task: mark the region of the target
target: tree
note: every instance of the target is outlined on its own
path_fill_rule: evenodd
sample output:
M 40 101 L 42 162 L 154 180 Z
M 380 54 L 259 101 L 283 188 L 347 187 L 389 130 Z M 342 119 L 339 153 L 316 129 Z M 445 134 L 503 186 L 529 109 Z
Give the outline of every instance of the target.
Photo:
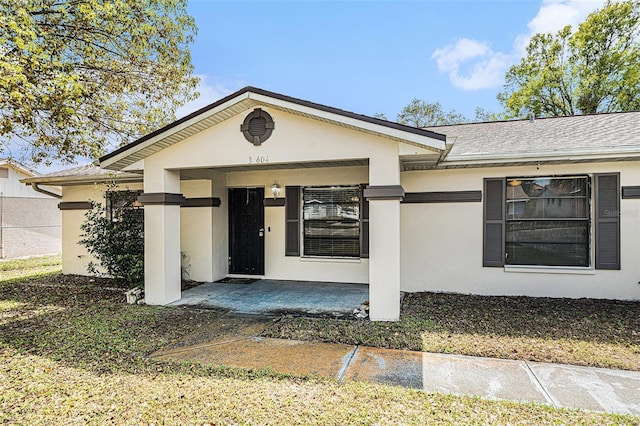
M 469 121 L 465 116 L 453 110 L 445 113 L 440 102 L 428 103 L 415 97 L 410 103 L 401 110 L 397 117 L 397 122 L 401 124 L 417 127 L 421 127 L 442 125 L 463 123 Z
M 195 98 L 197 79 L 193 75 L 189 47 L 196 31 L 194 19 L 186 13 L 186 0 L 146 0 L 124 1 L 80 0 L 0 0 L 0 140 L 0 148 L 17 139 L 34 162 L 56 160 L 71 161 L 77 156 L 95 157 L 101 155 L 108 145 L 121 145 L 175 119 L 176 108 Z
M 521 117 L 533 114 L 537 116 L 561 116 L 640 109 L 640 1 L 629 0 L 622 2 L 608 2 L 602 9 L 592 12 L 574 33 L 569 25 L 556 34 L 535 34 L 527 46 L 527 53 L 520 63 L 511 67 L 505 77 L 506 82 L 503 91 L 497 96 L 510 116 Z
M 120 191 L 115 184 L 109 184 L 105 193 L 105 203 L 92 201 L 92 207 L 85 215 L 85 221 L 81 226 L 82 233 L 80 242 L 99 263 L 90 262 L 88 266 L 88 273 L 96 275 L 106 275 L 126 282 L 130 287 L 141 286 L 144 281 L 144 219 L 143 210 L 136 205 L 138 192 L 128 190 Z
M 486 109 L 482 107 L 476 107 L 475 110 L 474 122 L 487 122 L 503 120 L 507 119 L 504 113 L 497 113 Z

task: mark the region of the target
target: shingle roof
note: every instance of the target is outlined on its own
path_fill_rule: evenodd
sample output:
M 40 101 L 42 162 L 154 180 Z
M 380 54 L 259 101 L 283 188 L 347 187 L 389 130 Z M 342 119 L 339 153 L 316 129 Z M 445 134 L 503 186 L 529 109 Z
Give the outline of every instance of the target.
M 545 118 L 537 119 L 465 124 L 427 127 L 426 129 L 445 134 L 449 143 L 453 142 L 453 146 L 444 163 L 484 158 L 488 159 L 511 158 L 524 158 L 570 155 L 604 155 L 616 153 L 640 153 L 640 111 L 632 112 L 597 114 L 578 116 Z
M 61 185 L 103 181 L 107 181 L 111 179 L 115 179 L 122 182 L 142 181 L 142 175 L 133 173 L 121 172 L 115 172 L 110 170 L 106 170 L 92 164 L 61 170 L 38 176 L 21 180 L 24 183 L 39 183 L 43 182 L 60 184 Z
M 37 176 L 41 175 L 37 171 L 30 168 L 21 163 L 9 158 L 0 158 L 0 166 L 4 166 L 7 165 L 12 167 L 20 171 L 24 174 L 31 176 Z

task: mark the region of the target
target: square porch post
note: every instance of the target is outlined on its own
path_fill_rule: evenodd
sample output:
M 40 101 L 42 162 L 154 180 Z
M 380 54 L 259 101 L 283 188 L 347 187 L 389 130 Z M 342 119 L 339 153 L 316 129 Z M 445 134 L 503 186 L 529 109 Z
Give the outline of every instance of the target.
M 180 222 L 180 207 L 184 202 L 184 198 L 180 191 L 180 171 L 159 170 L 145 167 L 144 176 L 144 193 L 139 197 L 139 201 L 144 205 L 145 257 L 145 302 L 150 305 L 165 305 L 181 298 Z
M 364 196 L 369 202 L 369 287 L 370 319 L 374 321 L 398 321 L 400 316 L 400 254 L 401 250 L 400 231 L 400 202 L 404 197 L 404 191 L 399 182 L 399 162 L 397 156 L 388 155 L 383 158 L 376 159 L 370 158 L 370 185 L 364 191 Z

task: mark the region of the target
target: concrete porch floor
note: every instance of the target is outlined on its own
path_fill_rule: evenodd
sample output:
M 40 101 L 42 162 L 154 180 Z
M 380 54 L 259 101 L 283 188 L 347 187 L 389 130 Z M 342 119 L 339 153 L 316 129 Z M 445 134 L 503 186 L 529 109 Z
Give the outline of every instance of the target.
M 182 292 L 182 298 L 178 301 L 171 303 L 170 306 L 193 305 L 228 309 L 232 312 L 250 314 L 276 314 L 286 312 L 301 312 L 311 314 L 329 314 L 337 316 L 349 315 L 364 302 L 369 300 L 368 284 L 335 283 L 308 281 L 292 281 L 263 279 L 250 284 L 212 283 L 206 283 Z

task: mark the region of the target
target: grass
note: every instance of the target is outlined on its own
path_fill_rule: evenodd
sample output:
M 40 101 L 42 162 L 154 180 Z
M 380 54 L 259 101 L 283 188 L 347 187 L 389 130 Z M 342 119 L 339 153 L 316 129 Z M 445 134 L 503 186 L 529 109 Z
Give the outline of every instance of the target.
M 496 297 L 426 293 L 407 294 L 403 301 L 400 322 L 389 323 L 321 318 L 304 318 L 286 317 L 262 334 L 273 337 L 353 344 L 410 350 L 557 363 L 630 370 L 640 370 L 640 302 L 627 302 L 587 299 L 562 299 L 519 297 Z
M 58 275 L 49 275 L 36 279 L 0 281 L 0 423 L 25 424 L 383 424 L 638 424 L 638 417 L 612 415 L 553 408 L 539 405 L 489 401 L 358 382 L 339 382 L 327 379 L 288 376 L 269 371 L 256 371 L 151 360 L 145 356 L 221 316 L 222 311 L 125 305 L 123 291 L 113 281 Z
M 0 281 L 6 282 L 10 280 L 22 280 L 26 278 L 37 278 L 56 273 L 60 273 L 62 269 L 60 254 L 53 256 L 49 256 L 33 257 L 17 259 L 0 260 Z

